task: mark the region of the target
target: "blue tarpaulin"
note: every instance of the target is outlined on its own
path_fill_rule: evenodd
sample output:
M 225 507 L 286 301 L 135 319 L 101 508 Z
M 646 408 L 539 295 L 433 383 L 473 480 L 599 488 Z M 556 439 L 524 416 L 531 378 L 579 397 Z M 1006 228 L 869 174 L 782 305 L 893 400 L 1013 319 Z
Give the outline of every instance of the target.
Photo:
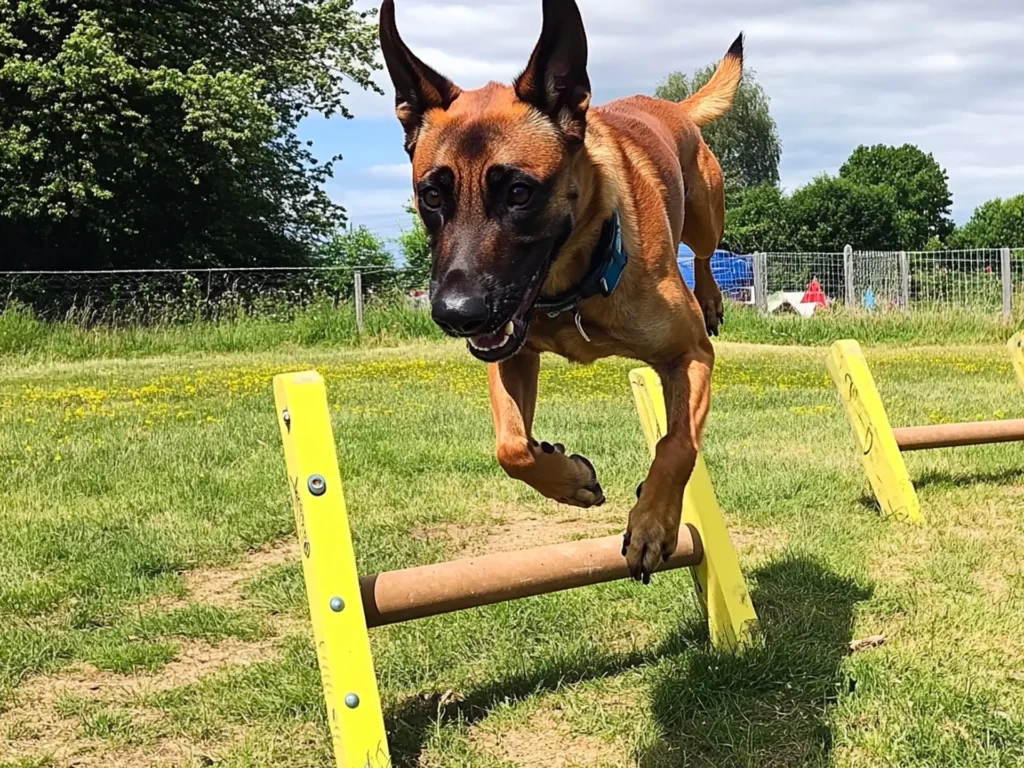
M 745 298 L 743 289 L 749 290 L 753 284 L 753 257 L 748 255 L 739 255 L 723 250 L 716 250 L 711 257 L 711 269 L 716 281 L 724 295 L 739 299 Z M 695 256 L 692 250 L 681 244 L 679 248 L 677 259 L 683 279 L 692 290 L 694 286 L 694 262 Z

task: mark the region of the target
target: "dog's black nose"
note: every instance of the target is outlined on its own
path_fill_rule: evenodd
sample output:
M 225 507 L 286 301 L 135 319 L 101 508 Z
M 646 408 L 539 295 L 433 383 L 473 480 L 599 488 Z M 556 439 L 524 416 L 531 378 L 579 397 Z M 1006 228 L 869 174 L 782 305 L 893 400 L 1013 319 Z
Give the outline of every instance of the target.
M 487 321 L 489 314 L 489 305 L 484 295 L 469 295 L 454 293 L 447 293 L 436 297 L 432 304 L 432 317 L 435 323 L 447 332 L 458 335 L 471 335 L 481 329 Z

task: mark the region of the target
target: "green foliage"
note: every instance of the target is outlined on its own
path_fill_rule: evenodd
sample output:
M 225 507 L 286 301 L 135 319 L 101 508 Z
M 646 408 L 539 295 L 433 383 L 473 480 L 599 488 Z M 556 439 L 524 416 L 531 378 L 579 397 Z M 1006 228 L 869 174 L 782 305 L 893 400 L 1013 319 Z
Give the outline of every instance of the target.
M 954 233 L 949 240 L 949 246 L 956 248 L 975 248 L 1024 247 L 1024 193 L 1015 197 L 1004 200 L 1000 198 L 987 201 L 976 209 L 968 223 Z
M 0 242 L 18 244 L 5 252 L 5 267 L 52 269 L 300 263 L 309 259 L 314 247 L 343 220 L 343 210 L 330 201 L 322 187 L 337 157 L 321 163 L 294 134 L 299 121 L 313 112 L 350 116 L 342 103 L 349 86 L 378 89 L 370 79 L 375 65 L 376 29 L 368 12 L 355 11 L 353 0 L 235 0 L 137 4 L 108 0 L 84 0 L 78 3 L 10 0 L 0 4 Z
M 914 145 L 907 144 L 897 147 L 879 144 L 872 146 L 859 145 L 839 170 L 840 177 L 860 185 L 869 186 L 883 185 L 892 190 L 898 212 L 899 238 L 887 244 L 886 248 L 912 250 L 924 248 L 931 238 L 945 238 L 953 231 L 954 225 L 950 216 L 952 201 L 947 174 L 930 153 L 926 153 Z
M 788 209 L 788 200 L 779 187 L 773 184 L 764 184 L 752 188 L 737 196 L 735 205 L 727 205 L 726 218 L 726 230 L 722 246 L 737 253 L 788 251 L 792 246 L 792 235 Z
M 890 250 L 898 240 L 900 231 L 895 196 L 890 188 L 880 185 L 861 185 L 841 177 L 832 177 L 823 174 L 793 193 L 787 202 L 794 249 L 798 251 L 842 251 L 847 243 L 857 250 Z
M 781 144 L 776 125 L 770 113 L 770 99 L 756 80 L 754 71 L 746 69 L 732 107 L 724 116 L 701 129 L 704 139 L 723 167 L 727 195 L 731 197 L 740 191 L 763 184 L 776 185 L 779 181 L 778 167 L 781 155 Z M 690 77 L 680 72 L 671 72 L 655 91 L 656 97 L 673 101 L 682 101 L 705 85 L 710 79 L 717 64 L 711 64 L 698 70 Z
M 775 186 L 765 185 L 748 190 L 738 197 L 738 204 L 727 208 L 726 230 L 722 245 L 741 254 L 757 251 L 780 252 L 839 252 L 848 244 L 859 250 L 884 250 L 893 248 L 899 237 L 899 219 L 893 191 L 884 185 L 861 185 L 841 177 L 832 177 L 824 174 L 787 196 Z
M 399 236 L 398 242 L 403 254 L 406 266 L 405 275 L 408 287 L 420 289 L 426 288 L 430 280 L 432 265 L 432 257 L 426 232 L 415 208 L 411 204 L 406 206 L 406 210 L 412 218 L 412 228 Z
M 321 259 L 330 266 L 344 267 L 336 277 L 337 285 L 345 296 L 351 294 L 353 281 L 353 273 L 358 270 L 363 273 L 362 280 L 363 290 L 368 293 L 379 293 L 382 289 L 395 287 L 396 271 L 392 255 L 386 248 L 384 242 L 363 225 L 353 230 L 347 230 L 335 235 L 320 251 Z

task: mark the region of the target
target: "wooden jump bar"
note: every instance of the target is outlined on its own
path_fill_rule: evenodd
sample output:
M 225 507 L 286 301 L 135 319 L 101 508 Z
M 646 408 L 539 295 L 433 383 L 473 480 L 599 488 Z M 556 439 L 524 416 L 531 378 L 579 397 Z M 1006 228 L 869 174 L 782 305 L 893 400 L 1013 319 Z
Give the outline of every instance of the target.
M 1005 420 L 933 425 L 897 428 L 892 430 L 900 451 L 911 451 L 937 448 L 1024 441 L 1024 419 Z
M 622 535 L 614 535 L 601 538 L 566 542 L 513 552 L 492 554 L 364 576 L 360 577 L 360 589 L 367 627 L 377 627 L 522 598 L 627 578 L 629 573 L 621 553 Z M 697 565 L 703 560 L 704 553 L 700 537 L 694 526 L 682 525 L 675 552 L 658 570 L 662 571 Z

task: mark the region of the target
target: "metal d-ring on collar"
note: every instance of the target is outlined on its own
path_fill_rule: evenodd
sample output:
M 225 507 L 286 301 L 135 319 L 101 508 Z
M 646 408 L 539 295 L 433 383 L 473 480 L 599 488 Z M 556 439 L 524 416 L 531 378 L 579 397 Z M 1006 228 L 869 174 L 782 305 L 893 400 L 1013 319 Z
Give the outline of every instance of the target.
M 577 329 L 586 341 L 591 341 L 582 328 L 581 317 L 578 306 L 581 301 L 594 296 L 610 297 L 619 283 L 628 259 L 623 246 L 620 216 L 616 210 L 604 226 L 600 238 L 592 256 L 591 268 L 577 287 L 556 297 L 537 297 L 530 311 L 542 311 L 552 318 L 569 311 L 573 311 Z

